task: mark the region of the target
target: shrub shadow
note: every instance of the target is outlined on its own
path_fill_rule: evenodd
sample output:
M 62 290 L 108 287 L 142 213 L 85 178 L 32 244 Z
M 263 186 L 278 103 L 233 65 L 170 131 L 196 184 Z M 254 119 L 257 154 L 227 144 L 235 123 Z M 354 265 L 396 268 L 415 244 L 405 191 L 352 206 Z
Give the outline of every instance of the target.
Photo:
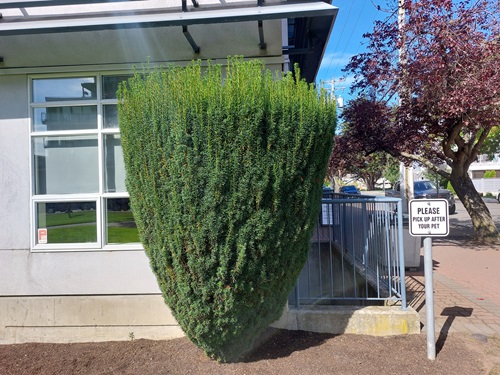
M 304 331 L 295 331 L 280 329 L 268 328 L 256 341 L 254 348 L 242 357 L 241 362 L 249 363 L 264 360 L 268 360 L 288 357 L 295 352 L 306 350 L 312 347 L 320 346 L 328 340 L 339 335 L 327 333 L 319 333 Z

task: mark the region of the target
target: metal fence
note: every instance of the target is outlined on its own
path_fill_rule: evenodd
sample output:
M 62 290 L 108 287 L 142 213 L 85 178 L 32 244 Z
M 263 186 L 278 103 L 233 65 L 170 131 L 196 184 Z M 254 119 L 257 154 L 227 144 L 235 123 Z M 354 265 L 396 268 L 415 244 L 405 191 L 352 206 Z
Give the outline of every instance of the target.
M 401 200 L 396 198 L 338 194 L 329 192 L 322 200 L 322 210 L 312 239 L 308 260 L 289 299 L 290 305 L 299 306 L 305 304 L 352 304 L 360 305 L 392 303 L 400 303 L 402 308 L 406 310 L 406 300 L 402 212 Z

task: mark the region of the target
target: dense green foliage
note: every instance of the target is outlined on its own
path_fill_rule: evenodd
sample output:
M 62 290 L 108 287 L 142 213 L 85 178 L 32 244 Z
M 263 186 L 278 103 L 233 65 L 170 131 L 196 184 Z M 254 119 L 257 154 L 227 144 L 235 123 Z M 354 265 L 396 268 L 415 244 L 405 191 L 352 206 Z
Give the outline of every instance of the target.
M 400 177 L 400 168 L 399 163 L 393 161 L 387 165 L 384 170 L 383 176 L 390 182 L 393 187 L 399 179 Z
M 120 89 L 119 117 L 131 204 L 142 241 L 166 302 L 187 336 L 213 358 L 223 361 L 235 361 L 267 326 L 280 317 L 290 292 L 307 257 L 310 239 L 319 210 L 322 185 L 336 121 L 334 103 L 300 79 L 300 72 L 277 79 L 257 61 L 244 62 L 239 58 L 232 58 L 224 72 L 221 66 L 209 64 L 204 70 L 199 62 L 185 67 L 169 67 L 138 74 Z
M 446 189 L 450 191 L 455 195 L 456 195 L 456 193 L 450 181 L 448 181 L 446 187 Z
M 496 178 L 496 171 L 494 170 L 489 170 L 484 172 L 484 178 Z
M 500 126 L 496 126 L 492 127 L 481 149 L 481 152 L 487 155 L 490 160 L 493 160 L 496 154 L 500 153 Z
M 387 136 L 387 132 L 370 132 L 384 123 L 389 127 L 389 108 L 366 97 L 359 97 L 348 102 L 347 106 L 343 108 L 341 131 L 335 138 L 335 146 L 330 157 L 327 174 L 329 178 L 349 175 L 354 178 L 363 180 L 368 190 L 374 190 L 376 182 L 383 176 L 384 172 L 391 164 L 398 165 L 398 161 L 383 150 L 378 150 L 373 146 L 367 146 L 366 142 L 370 139 L 376 144 L 380 142 Z

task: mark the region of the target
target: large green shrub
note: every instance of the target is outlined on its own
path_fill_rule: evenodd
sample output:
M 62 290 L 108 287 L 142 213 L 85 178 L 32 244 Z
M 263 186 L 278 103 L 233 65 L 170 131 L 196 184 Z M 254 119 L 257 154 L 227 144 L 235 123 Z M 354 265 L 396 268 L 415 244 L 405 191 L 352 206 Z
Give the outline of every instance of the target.
M 303 81 L 290 75 L 278 80 L 257 61 L 244 62 L 239 58 L 231 58 L 224 75 L 221 66 L 209 64 L 204 70 L 199 62 L 185 67 L 169 67 L 138 74 L 120 89 L 119 117 L 131 204 L 142 241 L 166 302 L 187 336 L 213 358 L 223 361 L 235 361 L 268 325 L 280 317 L 289 294 L 307 257 L 310 239 L 319 209 L 323 178 L 332 143 L 336 118 L 334 104 Z

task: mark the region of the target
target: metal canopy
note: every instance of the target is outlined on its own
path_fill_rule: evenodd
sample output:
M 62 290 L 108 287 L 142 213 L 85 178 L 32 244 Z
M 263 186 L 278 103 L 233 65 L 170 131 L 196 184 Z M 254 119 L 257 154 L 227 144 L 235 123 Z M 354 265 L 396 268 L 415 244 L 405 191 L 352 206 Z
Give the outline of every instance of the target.
M 242 22 L 254 22 L 258 32 L 258 45 L 261 51 L 266 50 L 268 45 L 265 39 L 263 21 L 270 20 L 288 19 L 288 34 L 290 45 L 283 47 L 282 54 L 288 55 L 291 65 L 298 63 L 301 68 L 301 76 L 309 82 L 314 82 L 339 8 L 331 6 L 331 0 L 159 0 L 24 0 L 18 1 L 0 0 L 0 70 L 31 66 L 27 59 L 31 59 L 31 55 L 20 54 L 17 60 L 11 58 L 16 48 L 29 48 L 29 41 L 36 37 L 47 45 L 57 44 L 63 41 L 75 41 L 74 32 L 82 32 L 81 39 L 89 41 L 89 32 L 112 31 L 106 35 L 111 39 L 116 38 L 120 39 L 122 33 L 113 33 L 112 30 L 120 30 L 148 29 L 149 35 L 155 35 L 152 28 L 158 28 L 158 35 L 164 35 L 162 28 L 176 26 L 182 29 L 182 33 L 196 55 L 200 54 L 204 46 L 200 46 L 190 32 L 190 26 Z M 54 63 L 45 61 L 38 66 L 47 66 Z M 92 59 L 83 59 L 85 64 L 92 64 Z M 257 56 L 267 55 L 264 51 Z
M 24 0 L 12 2 L 10 1 L 0 1 L 0 9 L 22 8 L 37 7 L 59 6 L 64 5 L 92 4 L 97 3 L 123 2 L 134 1 L 145 1 L 143 0 Z
M 183 13 L 180 9 L 167 9 L 141 10 L 121 12 L 107 12 L 87 14 L 80 13 L 60 15 L 50 15 L 0 18 L 0 36 L 87 31 L 132 28 L 145 28 L 171 26 L 185 26 L 203 24 L 223 23 L 306 17 L 335 16 L 338 10 L 336 7 L 321 1 L 304 1 L 298 2 L 283 1 L 264 4 L 260 7 L 256 4 L 243 3 L 231 6 L 216 6 L 208 8 L 195 8 Z M 56 0 L 48 0 L 40 2 L 53 5 L 55 3 L 70 3 L 70 1 Z M 35 1 L 28 1 L 24 3 L 34 6 Z M 14 3 L 0 3 L 1 6 Z M 21 7 L 23 2 L 15 2 Z M 93 0 L 93 2 L 103 2 L 104 1 Z M 126 0 L 111 0 L 116 2 Z

